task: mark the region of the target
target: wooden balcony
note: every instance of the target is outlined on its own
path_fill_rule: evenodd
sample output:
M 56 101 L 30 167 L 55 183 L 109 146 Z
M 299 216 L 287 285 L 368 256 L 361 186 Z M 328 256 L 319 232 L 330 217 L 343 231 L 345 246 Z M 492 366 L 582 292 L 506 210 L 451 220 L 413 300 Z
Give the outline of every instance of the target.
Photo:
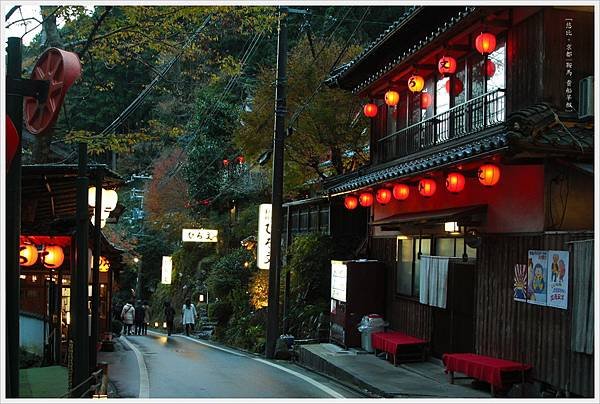
M 376 164 L 383 163 L 406 156 L 443 144 L 451 144 L 454 140 L 459 139 L 503 123 L 505 119 L 505 92 L 502 88 L 475 98 L 432 117 L 402 129 L 377 141 L 375 159 Z

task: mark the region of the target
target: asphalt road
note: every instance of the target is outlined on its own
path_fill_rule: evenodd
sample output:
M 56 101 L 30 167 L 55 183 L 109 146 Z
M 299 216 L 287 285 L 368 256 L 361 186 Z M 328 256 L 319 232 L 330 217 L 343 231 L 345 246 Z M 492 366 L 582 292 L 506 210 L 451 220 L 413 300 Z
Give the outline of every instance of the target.
M 109 372 L 117 387 L 122 397 L 159 398 L 358 398 L 364 396 L 333 381 L 285 361 L 268 361 L 259 356 L 255 356 L 194 338 L 177 335 L 169 336 L 149 332 L 148 336 L 129 336 L 120 338 L 126 351 L 119 354 L 115 364 Z

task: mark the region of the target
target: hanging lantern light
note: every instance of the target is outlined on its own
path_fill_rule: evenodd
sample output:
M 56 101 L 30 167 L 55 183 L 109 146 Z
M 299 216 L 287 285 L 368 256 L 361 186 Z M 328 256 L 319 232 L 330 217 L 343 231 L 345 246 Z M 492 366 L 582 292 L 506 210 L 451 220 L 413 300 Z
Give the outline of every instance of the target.
M 424 92 L 420 94 L 420 108 L 423 109 L 427 109 L 431 106 L 432 102 L 432 98 L 431 94 L 427 93 L 428 92 Z
M 42 253 L 42 259 L 43 263 L 46 268 L 54 269 L 60 267 L 64 261 L 64 253 L 62 247 L 55 245 L 46 245 Z
M 457 64 L 456 60 L 452 57 L 448 56 L 444 56 L 439 60 L 438 64 L 438 68 L 439 72 L 443 75 L 453 74 L 455 73 L 457 68 Z
M 493 186 L 497 184 L 500 178 L 501 171 L 499 167 L 495 165 L 491 164 L 485 164 L 480 167 L 478 171 L 478 178 L 481 184 L 485 186 Z
M 447 92 L 450 94 L 450 83 L 452 82 L 453 87 L 451 95 L 456 96 L 462 92 L 464 88 L 462 81 L 459 79 L 454 77 L 450 80 L 446 81 L 445 87 Z
M 436 184 L 434 180 L 430 179 L 422 179 L 421 181 L 420 179 L 418 186 L 418 190 L 421 195 L 425 197 L 430 197 L 435 193 L 436 189 Z
M 223 166 L 226 167 L 229 165 L 229 160 L 227 159 L 223 159 Z
M 88 188 L 88 205 L 91 207 L 95 207 L 95 195 L 96 187 L 93 186 Z
M 412 75 L 408 80 L 408 89 L 413 93 L 422 91 L 425 83 L 423 77 L 419 75 Z
M 366 103 L 363 108 L 363 112 L 366 117 L 372 118 L 376 116 L 378 111 L 378 108 L 376 104 L 372 103 Z
M 245 163 L 245 157 L 243 156 L 238 156 L 237 159 L 239 164 L 241 164 Z
M 103 228 L 105 227 L 106 223 L 106 218 L 102 218 L 103 213 L 101 216 L 100 227 Z M 93 216 L 90 218 L 91 223 L 94 224 L 95 224 L 95 215 L 91 215 Z
M 465 178 L 462 174 L 455 172 L 451 172 L 453 173 L 449 173 L 446 179 L 446 187 L 449 192 L 453 193 L 457 193 L 461 192 L 464 188 L 465 184 Z
M 102 199 L 102 204 L 103 210 L 109 211 L 113 211 L 116 207 L 118 200 L 118 195 L 116 191 L 112 189 L 107 189 L 109 190 L 103 190 Z
M 487 32 L 482 32 L 476 37 L 475 42 L 475 46 L 478 52 L 479 52 L 483 55 L 488 55 L 494 51 L 496 47 L 496 38 L 494 34 Z
M 496 69 L 496 67 L 492 60 L 489 60 L 489 59 L 485 61 L 485 74 L 487 78 L 494 76 Z
M 351 196 L 346 196 L 344 200 L 344 206 L 347 208 L 345 209 L 351 210 L 355 209 L 358 205 L 358 200 L 355 196 L 349 195 Z
M 359 195 L 359 204 L 364 207 L 368 207 L 372 205 L 373 203 L 373 194 L 368 192 L 364 192 Z
M 27 241 L 28 242 L 21 243 L 20 246 L 19 258 L 21 266 L 31 266 L 35 264 L 38 258 L 38 252 L 37 247 L 33 244 Z
M 389 106 L 395 107 L 398 103 L 400 98 L 399 93 L 393 90 L 390 90 L 385 93 L 385 103 Z
M 108 272 L 110 268 L 110 264 L 109 260 L 105 257 L 104 256 L 100 256 L 99 268 L 99 272 Z
M 392 190 L 393 195 L 396 200 L 405 200 L 408 198 L 410 191 L 409 186 L 405 184 L 395 184 Z
M 376 195 L 376 199 L 379 204 L 384 205 L 390 202 L 392 196 L 392 192 L 388 189 L 386 188 L 382 188 L 377 191 Z

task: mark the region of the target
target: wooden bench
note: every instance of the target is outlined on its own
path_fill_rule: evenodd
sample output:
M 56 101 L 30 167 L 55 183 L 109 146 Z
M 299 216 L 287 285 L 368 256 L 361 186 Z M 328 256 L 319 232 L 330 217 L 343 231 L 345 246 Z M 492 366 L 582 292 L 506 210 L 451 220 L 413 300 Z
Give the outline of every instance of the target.
M 471 378 L 487 382 L 491 385 L 491 396 L 494 397 L 496 389 L 503 389 L 517 383 L 524 383 L 527 379 L 532 366 L 527 364 L 470 353 L 456 353 L 452 354 L 444 354 L 442 358 L 451 383 L 453 384 L 455 379 L 460 379 Z M 469 377 L 454 378 L 454 372 L 461 372 Z
M 372 340 L 372 345 L 375 351 L 375 356 L 379 351 L 383 351 L 392 356 L 394 366 L 400 360 L 404 362 L 415 361 L 424 361 L 426 358 L 426 349 L 428 341 L 411 336 L 405 334 L 397 331 L 386 331 L 371 334 Z

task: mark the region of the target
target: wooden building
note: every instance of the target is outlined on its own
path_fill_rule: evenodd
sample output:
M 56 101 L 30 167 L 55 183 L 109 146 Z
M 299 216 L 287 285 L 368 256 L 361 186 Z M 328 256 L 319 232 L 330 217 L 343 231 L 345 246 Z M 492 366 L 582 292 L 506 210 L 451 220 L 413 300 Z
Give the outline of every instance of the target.
M 76 188 L 77 166 L 71 165 L 43 164 L 45 165 L 24 165 L 22 169 L 22 193 L 20 291 L 20 313 L 22 324 L 24 318 L 37 320 L 41 325 L 38 329 L 43 331 L 35 336 L 22 336 L 21 341 L 35 341 L 37 346 L 42 346 L 45 359 L 50 363 L 67 363 L 67 345 L 70 328 L 70 317 L 71 275 L 76 266 L 75 248 L 76 216 Z M 121 259 L 124 252 L 110 243 L 104 234 L 100 233 L 102 265 L 99 274 L 99 297 L 98 330 L 100 337 L 105 332 L 111 332 L 112 292 L 118 281 L 118 275 L 123 266 Z M 122 183 L 121 178 L 103 165 L 88 167 L 91 179 L 100 174 L 103 179 L 103 187 L 114 189 Z M 52 247 L 63 257 L 54 264 L 49 262 L 48 255 L 44 256 Z M 93 248 L 93 224 L 89 224 L 89 251 L 90 267 Z M 114 221 L 122 207 L 114 210 L 108 220 Z M 90 269 L 89 282 L 91 288 L 92 277 Z M 90 217 L 94 213 L 90 207 Z
M 370 144 L 371 164 L 349 175 L 329 179 L 325 185 L 332 201 L 345 201 L 350 208 L 363 205 L 370 209 L 367 233 L 369 242 L 367 258 L 385 261 L 387 270 L 386 318 L 394 329 L 430 341 L 432 354 L 470 352 L 532 364 L 534 379 L 543 390 L 572 395 L 594 397 L 593 316 L 593 229 L 594 223 L 593 138 L 594 10 L 590 7 L 489 7 L 428 6 L 411 8 L 358 56 L 331 75 L 328 84 L 351 91 L 365 101 L 365 113 L 371 121 Z M 444 284 L 445 307 L 438 307 L 423 297 L 432 260 L 444 261 L 447 256 L 447 279 Z M 541 271 L 535 270 L 528 260 L 533 257 L 547 264 Z M 566 267 L 559 270 L 553 255 L 560 256 Z M 557 284 L 567 289 L 554 294 Z

